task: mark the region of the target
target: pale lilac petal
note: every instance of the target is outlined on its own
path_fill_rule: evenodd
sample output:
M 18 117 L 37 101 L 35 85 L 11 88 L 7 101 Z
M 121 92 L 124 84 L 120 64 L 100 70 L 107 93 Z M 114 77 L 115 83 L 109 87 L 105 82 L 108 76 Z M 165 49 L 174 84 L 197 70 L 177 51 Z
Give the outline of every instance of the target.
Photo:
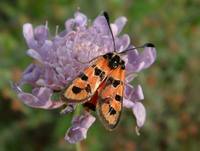
M 134 88 L 130 85 L 127 85 L 125 91 L 125 96 L 123 100 L 123 106 L 127 108 L 132 109 L 133 112 L 136 118 L 136 120 L 138 127 L 142 127 L 145 121 L 146 115 L 145 109 L 141 102 L 137 102 L 140 100 L 144 99 L 144 98 L 141 86 L 139 85 Z
M 49 40 L 45 40 L 44 44 L 42 44 L 44 45 L 39 48 L 41 49 L 38 49 L 38 53 L 39 53 L 43 61 L 45 61 L 51 63 L 55 61 L 56 59 L 55 53 L 56 53 L 54 49 L 54 47 L 53 42 Z
M 132 73 L 130 74 L 126 74 L 126 78 L 125 79 L 126 83 L 129 83 L 138 76 L 137 75 L 136 73 Z
M 51 98 L 52 94 L 53 93 L 51 89 L 44 87 L 40 87 L 42 88 L 35 88 L 32 90 L 32 94 L 38 98 L 40 100 L 49 100 L 47 99 Z
M 97 30 L 98 33 L 106 35 L 110 35 L 110 30 L 109 30 L 107 22 L 104 16 L 98 16 L 93 23 L 93 27 Z
M 82 139 L 86 139 L 87 133 L 87 129 L 79 127 L 74 127 L 76 128 L 69 128 L 67 133 L 64 138 L 65 140 L 72 144 L 74 144 L 78 142 L 84 140 Z
M 29 23 L 27 23 L 23 25 L 23 34 L 25 39 L 27 43 L 30 48 L 34 48 L 33 49 L 38 47 L 38 43 L 37 42 L 34 38 L 34 33 L 32 25 Z
M 24 71 L 22 76 L 21 83 L 27 83 L 32 84 L 36 82 L 39 78 L 42 72 L 42 69 L 38 66 L 34 64 L 30 64 L 32 65 L 29 65 L 25 71 Z
M 137 85 L 137 86 L 133 88 L 133 86 L 129 84 L 127 86 L 126 84 L 125 91 L 125 98 L 133 102 L 140 101 L 138 100 L 143 100 L 144 99 L 143 90 L 142 92 L 142 87 L 139 85 Z
M 141 58 L 144 60 L 145 64 L 144 69 L 145 69 L 152 65 L 154 62 L 156 58 L 156 51 L 155 47 L 146 47 L 145 46 L 144 51 L 141 55 Z
M 77 26 L 82 26 L 80 27 L 85 26 L 87 25 L 87 18 L 83 13 L 77 12 L 75 14 L 75 21 Z
M 131 100 L 135 101 L 142 100 L 144 99 L 143 91 L 141 85 L 137 85 L 134 89 L 131 95 L 130 101 Z
M 73 144 L 78 142 L 86 138 L 87 134 L 87 132 L 90 126 L 94 123 L 95 119 L 96 118 L 87 112 L 79 116 L 74 117 L 72 121 L 72 127 L 68 129 L 68 130 L 65 136 L 65 140 L 68 141 L 68 142 Z
M 85 27 L 87 24 L 87 18 L 84 14 L 80 12 L 76 12 L 74 15 L 75 18 L 73 20 L 72 18 L 67 20 L 65 23 L 65 27 L 68 33 L 69 32 L 75 30 L 75 27 L 79 27 L 77 28 L 81 27 Z
M 110 24 L 112 32 L 115 38 L 116 35 L 117 37 L 118 31 L 117 25 L 113 24 Z
M 126 64 L 127 74 L 131 74 L 137 72 L 138 72 L 142 69 L 144 65 L 144 61 L 140 61 L 139 58 L 140 58 L 140 54 L 138 53 L 137 49 L 135 49 L 129 52 L 128 53 L 128 63 Z
M 133 92 L 133 88 L 134 89 L 132 85 L 131 84 L 127 84 L 125 87 L 125 96 L 126 98 L 130 98 Z
M 45 69 L 44 74 L 45 83 L 48 85 L 55 84 L 56 80 L 57 82 L 56 74 L 55 70 L 52 68 L 47 66 Z
M 34 30 L 34 37 L 37 42 L 38 40 L 38 42 L 41 46 L 43 44 L 45 40 L 47 40 L 49 35 L 47 26 L 41 25 L 39 26 L 37 26 Z
M 42 62 L 42 59 L 39 53 L 33 49 L 29 49 L 28 51 L 27 49 L 27 55 L 33 58 L 34 59 L 39 60 L 37 61 Z
M 46 65 L 43 75 L 44 81 L 46 86 L 54 90 L 59 90 L 63 89 L 64 86 L 66 86 L 65 80 L 63 76 L 59 74 L 58 73 L 55 68 L 50 66 Z
M 137 49 L 134 49 L 128 52 L 128 58 L 130 61 L 131 62 L 135 60 L 137 60 L 137 59 L 139 55 L 139 53 Z M 127 49 L 135 48 L 135 46 L 132 46 Z
M 117 27 L 117 34 L 119 34 L 121 32 L 125 25 L 127 21 L 127 18 L 122 16 L 122 17 L 117 18 L 114 23 Z
M 122 36 L 115 40 L 116 44 L 116 49 L 120 52 L 125 50 L 125 48 L 126 50 L 130 43 L 130 37 L 126 34 Z
M 75 24 L 75 20 L 73 19 L 68 19 L 65 23 L 65 27 L 68 32 L 72 31 L 74 28 Z
M 123 98 L 123 107 L 130 109 L 132 109 L 134 105 L 135 104 L 131 101 L 125 98 Z
M 46 88 L 39 88 L 33 89 L 35 95 L 34 95 L 30 93 L 23 92 L 20 87 L 15 84 L 12 85 L 12 86 L 15 91 L 16 91 L 18 96 L 23 103 L 30 107 L 36 108 L 47 109 L 53 109 L 61 107 L 64 103 L 59 101 L 53 101 L 51 100 L 52 92 L 50 89 Z M 37 89 L 39 90 L 36 90 Z
M 135 70 L 133 64 L 135 64 L 136 61 L 139 55 L 139 53 L 137 49 L 135 49 L 133 50 L 128 52 L 127 57 L 128 60 L 126 64 L 126 70 L 127 72 L 126 73 L 127 75 L 132 74 Z M 135 48 L 133 47 L 128 47 L 131 48 Z
M 138 55 L 137 53 L 133 53 L 134 51 L 132 53 L 128 54 L 128 65 L 129 73 L 134 72 L 140 72 L 142 70 L 147 68 L 151 65 L 152 65 L 155 60 L 156 56 L 156 51 L 154 47 L 145 47 L 143 52 L 142 53 Z
M 92 124 L 95 120 L 95 119 L 96 118 L 89 113 L 87 112 L 83 114 L 84 115 L 74 117 L 72 121 L 72 122 L 76 127 L 80 127 L 88 129 Z
M 138 102 L 135 102 L 133 107 L 132 110 L 135 116 L 137 125 L 139 128 L 143 126 L 146 119 L 146 111 L 142 103 Z

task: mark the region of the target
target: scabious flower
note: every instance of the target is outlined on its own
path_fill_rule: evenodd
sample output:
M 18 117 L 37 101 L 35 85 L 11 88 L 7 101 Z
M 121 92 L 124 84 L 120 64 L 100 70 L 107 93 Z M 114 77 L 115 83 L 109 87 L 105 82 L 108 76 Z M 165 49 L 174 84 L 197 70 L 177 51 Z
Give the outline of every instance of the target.
M 87 17 L 82 12 L 76 12 L 74 18 L 68 19 L 65 23 L 65 30 L 54 36 L 50 36 L 47 24 L 38 26 L 35 28 L 29 23 L 23 24 L 23 34 L 29 48 L 27 51 L 27 55 L 31 57 L 35 60 L 34 63 L 30 64 L 24 72 L 21 79 L 18 84 L 12 84 L 13 88 L 22 102 L 28 106 L 36 108 L 51 109 L 59 108 L 66 104 L 60 100 L 52 100 L 52 96 L 54 92 L 62 90 L 68 85 L 70 81 L 80 74 L 89 64 L 80 62 L 88 62 L 92 59 L 98 56 L 114 50 L 112 43 L 113 43 L 107 23 L 104 16 L 98 16 L 89 26 Z M 123 103 L 123 106 L 131 109 L 136 119 L 137 127 L 142 127 L 145 121 L 146 114 L 145 109 L 141 101 L 144 98 L 142 89 L 140 85 L 133 87 L 130 83 L 138 72 L 149 67 L 155 60 L 156 56 L 156 52 L 155 48 L 147 47 L 140 54 L 136 49 L 131 51 L 123 58 L 126 62 L 126 70 L 125 91 Z M 85 110 L 82 115 L 74 117 L 72 121 L 72 127 L 68 129 L 68 130 L 64 139 L 71 143 L 75 143 L 86 138 L 86 135 L 89 128 L 95 120 L 95 117 Z M 131 47 L 134 47 L 130 43 L 130 39 L 127 34 L 119 35 L 127 21 L 126 17 L 118 17 L 111 26 L 115 41 L 117 51 L 119 52 Z M 76 108 L 76 104 L 69 104 L 62 113 L 72 112 Z M 27 84 L 32 86 L 32 92 L 25 92 L 22 87 Z

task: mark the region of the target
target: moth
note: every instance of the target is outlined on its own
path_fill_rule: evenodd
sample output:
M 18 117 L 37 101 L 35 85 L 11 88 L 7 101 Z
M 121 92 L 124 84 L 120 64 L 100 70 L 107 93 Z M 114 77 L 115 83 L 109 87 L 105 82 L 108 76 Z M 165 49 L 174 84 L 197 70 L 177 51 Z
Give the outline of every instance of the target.
M 136 48 L 131 48 L 118 53 L 115 48 L 115 42 L 113 34 L 110 25 L 108 13 L 104 12 L 103 14 L 107 22 L 109 29 L 111 33 L 113 43 L 114 51 L 102 55 L 95 58 L 90 62 L 90 66 L 85 69 L 78 77 L 71 81 L 71 82 L 64 90 L 62 94 L 62 100 L 68 103 L 83 103 L 84 106 L 88 108 L 96 111 L 99 118 L 101 122 L 102 122 L 106 129 L 112 130 L 116 127 L 119 122 L 122 110 L 125 80 L 125 62 L 121 56 L 125 54 L 129 51 L 136 49 Z M 137 48 L 154 47 L 154 44 L 148 43 L 144 45 Z

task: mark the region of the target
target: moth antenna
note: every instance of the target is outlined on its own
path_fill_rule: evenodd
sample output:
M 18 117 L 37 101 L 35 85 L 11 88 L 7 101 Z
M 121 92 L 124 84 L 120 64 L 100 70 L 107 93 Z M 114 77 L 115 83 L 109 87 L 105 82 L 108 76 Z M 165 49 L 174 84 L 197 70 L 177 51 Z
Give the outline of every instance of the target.
M 130 51 L 136 49 L 148 47 L 153 47 L 151 48 L 155 47 L 154 44 L 150 43 L 145 43 L 144 45 L 133 48 L 130 48 L 123 51 L 118 54 L 123 54 L 121 55 L 125 54 Z
M 110 32 L 112 37 L 113 43 L 114 53 L 116 51 L 116 47 L 114 37 L 110 24 L 109 16 L 107 12 L 103 12 L 103 14 L 106 19 Z

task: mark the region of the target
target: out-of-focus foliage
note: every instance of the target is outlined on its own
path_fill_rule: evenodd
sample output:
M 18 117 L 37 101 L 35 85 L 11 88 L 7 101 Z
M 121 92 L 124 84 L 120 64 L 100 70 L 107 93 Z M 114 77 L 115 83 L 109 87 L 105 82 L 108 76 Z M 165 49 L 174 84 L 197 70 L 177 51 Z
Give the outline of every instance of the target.
M 138 45 L 149 41 L 155 44 L 157 48 L 158 57 L 156 62 L 151 68 L 140 74 L 133 83 L 142 83 L 145 95 L 144 103 L 147 110 L 147 121 L 145 125 L 141 130 L 141 135 L 137 136 L 134 129 L 135 125 L 131 111 L 124 111 L 119 126 L 115 131 L 111 132 L 106 131 L 98 120 L 89 131 L 87 139 L 81 143 L 81 149 L 86 150 L 173 150 L 193 151 L 198 150 L 200 139 L 200 113 L 199 111 L 200 103 L 199 99 L 200 95 L 200 66 L 200 44 L 199 40 L 200 36 L 200 2 L 197 0 L 170 0 L 166 1 L 158 0 L 123 0 L 125 1 L 115 0 L 106 1 L 96 0 L 92 1 L 86 0 L 72 1 L 74 0 L 47 1 L 49 0 L 38 1 L 34 0 L 1 0 L 0 3 L 0 101 L 0 151 L 47 151 L 55 151 L 74 150 L 76 146 L 65 143 L 63 138 L 66 131 L 70 124 L 72 114 L 65 116 L 59 116 L 59 110 L 49 111 L 29 108 L 24 105 L 16 98 L 16 94 L 11 90 L 9 82 L 11 80 L 17 81 L 25 68 L 32 60 L 25 55 L 27 47 L 23 38 L 22 31 L 23 23 L 30 22 L 36 25 L 43 23 L 48 20 L 52 35 L 56 30 L 56 25 L 59 25 L 59 30 L 64 29 L 64 23 L 65 19 L 70 18 L 79 6 L 82 12 L 92 19 L 104 10 L 108 11 L 111 17 L 111 21 L 115 18 L 122 15 L 128 17 L 128 22 L 124 32 L 128 33 L 131 36 L 133 44 Z

